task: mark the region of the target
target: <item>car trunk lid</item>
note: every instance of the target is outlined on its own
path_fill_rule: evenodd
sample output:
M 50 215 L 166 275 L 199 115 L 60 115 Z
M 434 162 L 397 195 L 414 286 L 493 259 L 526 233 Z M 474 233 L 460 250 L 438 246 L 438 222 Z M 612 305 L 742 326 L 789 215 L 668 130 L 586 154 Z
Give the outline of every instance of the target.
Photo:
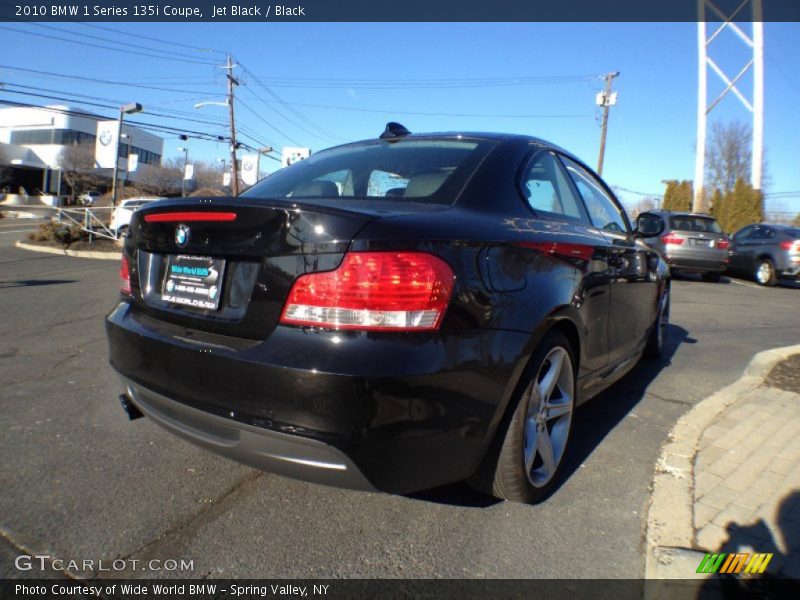
M 171 200 L 136 212 L 124 248 L 129 261 L 133 303 L 136 309 L 160 320 L 199 330 L 245 338 L 265 338 L 277 324 L 284 301 L 294 280 L 304 273 L 331 270 L 339 265 L 352 239 L 378 213 L 344 205 L 335 207 L 309 203 L 232 198 Z

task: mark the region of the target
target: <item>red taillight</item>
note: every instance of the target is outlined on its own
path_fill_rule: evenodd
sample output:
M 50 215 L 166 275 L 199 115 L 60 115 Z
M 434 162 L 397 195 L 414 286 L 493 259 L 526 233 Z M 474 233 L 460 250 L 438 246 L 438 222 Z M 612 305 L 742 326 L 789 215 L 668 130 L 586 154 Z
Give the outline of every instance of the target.
M 236 220 L 237 214 L 233 212 L 175 212 L 148 214 L 143 218 L 147 222 L 228 222 Z
M 129 295 L 132 293 L 130 279 L 129 264 L 127 256 L 123 253 L 122 257 L 120 269 L 120 289 L 123 294 Z
M 662 242 L 669 245 L 680 245 L 684 243 L 684 238 L 678 235 L 673 232 L 671 232 L 661 237 Z
M 716 247 L 723 250 L 727 250 L 730 246 L 730 242 L 727 240 L 717 240 L 716 245 Z
M 453 270 L 442 260 L 430 254 L 411 252 L 356 252 L 346 254 L 340 266 L 335 271 L 307 274 L 298 278 L 291 289 L 280 319 L 282 324 L 315 326 L 336 329 L 381 330 L 438 330 L 452 292 L 454 280 Z
M 787 251 L 795 251 L 800 252 L 800 240 L 796 240 L 792 241 L 789 240 L 785 241 L 781 241 L 779 244 L 780 248 Z

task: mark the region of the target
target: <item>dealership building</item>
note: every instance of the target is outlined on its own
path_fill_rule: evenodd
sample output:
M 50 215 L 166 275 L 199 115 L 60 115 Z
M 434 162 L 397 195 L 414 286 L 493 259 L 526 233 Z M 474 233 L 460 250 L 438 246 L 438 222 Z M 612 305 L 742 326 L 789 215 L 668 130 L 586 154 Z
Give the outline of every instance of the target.
M 62 181 L 61 172 L 66 166 L 65 150 L 76 145 L 87 149 L 86 157 L 93 157 L 83 168 L 90 169 L 110 188 L 113 171 L 113 153 L 110 163 L 101 164 L 97 162 L 105 145 L 112 151 L 117 144 L 117 122 L 83 110 L 62 105 L 37 107 L 13 107 L 0 109 L 0 190 L 15 193 L 22 188 L 30 195 L 61 197 L 70 192 Z M 144 130 L 123 122 L 117 154 L 120 181 L 134 182 L 152 166 L 160 166 L 163 153 L 163 139 Z

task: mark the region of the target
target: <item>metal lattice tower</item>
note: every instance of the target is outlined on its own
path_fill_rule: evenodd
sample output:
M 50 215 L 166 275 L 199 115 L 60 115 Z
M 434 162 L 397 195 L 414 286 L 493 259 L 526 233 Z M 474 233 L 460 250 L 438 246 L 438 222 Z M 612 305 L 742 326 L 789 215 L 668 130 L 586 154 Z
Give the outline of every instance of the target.
M 751 183 L 755 189 L 760 190 L 762 182 L 763 154 L 763 118 L 764 114 L 763 25 L 762 0 L 743 0 L 732 14 L 726 15 L 710 0 L 698 0 L 698 68 L 699 66 L 696 163 L 695 167 L 693 211 L 700 211 L 704 209 L 704 186 L 707 116 L 729 92 L 732 92 L 752 115 L 752 162 Z M 752 59 L 732 78 L 725 74 L 709 55 L 708 50 L 710 45 L 727 27 L 752 51 Z M 722 93 L 708 105 L 707 92 L 707 76 L 709 67 L 727 86 Z M 749 100 L 735 85 L 752 67 L 753 73 L 753 83 L 752 100 Z M 750 4 L 752 31 L 750 37 L 733 20 Z M 709 37 L 707 34 L 706 14 L 710 14 L 721 19 L 722 23 Z

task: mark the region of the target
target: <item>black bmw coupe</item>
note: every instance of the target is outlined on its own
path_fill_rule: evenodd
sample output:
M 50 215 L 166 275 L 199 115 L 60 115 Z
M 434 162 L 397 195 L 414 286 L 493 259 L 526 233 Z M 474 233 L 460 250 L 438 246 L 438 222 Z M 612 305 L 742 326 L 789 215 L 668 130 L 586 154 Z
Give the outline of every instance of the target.
M 131 418 L 145 415 L 175 434 L 239 461 L 274 473 L 342 487 L 404 494 L 462 480 L 500 498 L 526 502 L 541 501 L 554 490 L 568 445 L 576 406 L 598 394 L 633 368 L 642 354 L 660 354 L 669 318 L 670 270 L 658 254 L 644 245 L 609 187 L 575 156 L 545 141 L 527 136 L 475 133 L 411 134 L 399 124 L 389 124 L 380 138 L 334 147 L 272 174 L 237 197 L 176 199 L 143 208 L 134 214 L 123 248 L 120 301 L 106 318 L 110 363 L 123 379 L 122 403 Z

